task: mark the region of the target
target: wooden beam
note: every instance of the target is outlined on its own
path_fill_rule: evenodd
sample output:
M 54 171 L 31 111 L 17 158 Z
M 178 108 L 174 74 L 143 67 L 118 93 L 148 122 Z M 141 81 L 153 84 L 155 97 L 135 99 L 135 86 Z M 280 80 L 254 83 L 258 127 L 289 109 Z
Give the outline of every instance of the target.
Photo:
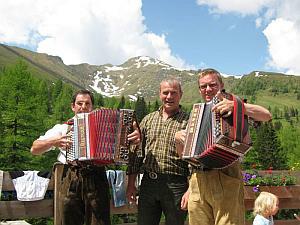
M 19 219 L 28 218 L 49 217 L 53 217 L 53 199 L 45 199 L 47 200 L 33 201 L 28 202 L 16 201 L 0 201 L 0 211 L 1 219 L 13 219 L 11 220 Z
M 56 225 L 60 225 L 62 220 L 61 215 L 60 217 L 59 206 L 59 191 L 61 188 L 61 184 L 63 173 L 63 168 L 64 168 L 63 164 L 58 164 L 58 163 L 54 165 L 54 181 L 55 179 L 54 186 L 54 223 Z

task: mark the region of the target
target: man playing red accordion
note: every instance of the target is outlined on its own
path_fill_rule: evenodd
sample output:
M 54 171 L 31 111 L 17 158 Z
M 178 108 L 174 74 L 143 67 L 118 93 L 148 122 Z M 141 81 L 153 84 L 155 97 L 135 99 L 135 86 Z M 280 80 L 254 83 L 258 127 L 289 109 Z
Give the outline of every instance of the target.
M 97 225 L 110 225 L 110 214 L 109 187 L 104 166 L 100 165 L 85 164 L 79 165 L 70 165 L 66 164 L 66 151 L 72 143 L 69 139 L 67 134 L 70 124 L 56 124 L 56 125 L 45 133 L 45 134 L 34 141 L 30 152 L 35 155 L 39 155 L 52 149 L 57 148 L 61 149 L 57 160 L 64 164 L 64 174 L 61 191 L 59 189 L 60 211 L 62 215 L 62 225 L 88 225 L 92 224 Z M 86 90 L 79 90 L 73 95 L 71 107 L 75 115 L 79 113 L 90 113 L 93 109 L 94 99 L 92 93 Z M 134 142 L 139 142 L 140 134 L 136 126 L 135 129 L 132 133 L 128 135 L 128 140 Z
M 245 223 L 244 216 L 245 211 L 244 206 L 244 197 L 242 177 L 240 164 L 238 161 L 223 169 L 212 169 L 200 167 L 196 169 L 194 167 L 189 186 L 189 194 L 185 195 L 188 200 L 189 224 L 192 225 L 242 225 Z M 200 72 L 198 80 L 199 88 L 199 92 L 205 102 L 210 102 L 217 93 L 221 101 L 215 105 L 212 110 L 221 114 L 230 114 L 233 112 L 234 102 L 225 98 L 223 99 L 220 93 L 224 86 L 220 73 L 213 69 L 205 69 Z M 271 115 L 269 111 L 263 107 L 256 105 L 244 103 L 245 115 L 257 121 L 267 121 L 271 119 Z M 176 133 L 175 137 L 179 153 L 183 149 L 183 145 L 186 135 L 186 131 L 184 130 Z

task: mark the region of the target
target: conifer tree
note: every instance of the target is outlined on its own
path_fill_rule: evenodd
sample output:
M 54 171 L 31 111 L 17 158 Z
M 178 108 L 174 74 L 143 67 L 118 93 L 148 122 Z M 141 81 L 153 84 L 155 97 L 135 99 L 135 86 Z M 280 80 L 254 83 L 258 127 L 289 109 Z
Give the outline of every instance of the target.
M 138 97 L 137 102 L 136 100 L 135 108 L 137 119 L 140 123 L 141 121 L 142 120 L 144 116 L 148 114 L 147 107 L 146 103 L 143 97 Z
M 123 94 L 122 96 L 119 103 L 117 107 L 119 109 L 123 109 L 125 105 L 125 98 Z
M 254 155 L 255 162 L 257 162 L 261 167 L 261 169 L 267 169 L 271 167 L 274 169 L 287 169 L 287 154 L 288 154 L 281 146 L 280 140 L 278 138 L 272 122 L 262 123 L 261 127 L 258 128 L 255 142 L 253 146 Z
M 157 99 L 150 105 L 149 109 L 148 107 L 149 112 L 153 112 L 159 109 L 160 105 Z
M 150 111 L 151 113 L 151 107 L 152 109 L 151 103 L 149 100 L 147 107 L 149 113 Z
M 288 107 L 286 106 L 284 106 L 284 117 L 288 122 L 290 120 L 290 116 Z
M 127 109 L 132 109 L 132 105 L 130 100 L 126 100 L 125 103 L 124 108 Z
M 42 122 L 43 120 L 42 115 L 43 107 L 42 109 L 37 101 L 38 95 L 36 91 L 38 84 L 37 80 L 33 79 L 28 69 L 28 66 L 23 61 L 19 61 L 16 65 L 11 68 L 5 70 L 1 78 L 0 93 L 0 109 L 2 120 L 1 126 L 2 130 L 1 135 L 2 143 L 0 155 L 0 169 L 10 170 L 30 168 L 30 149 L 32 142 L 43 128 Z
M 272 112 L 272 115 L 274 119 L 278 119 L 279 117 L 279 108 L 276 106 L 275 106 Z
M 62 80 L 58 79 L 57 82 L 56 80 L 52 88 L 52 101 L 55 102 L 57 98 L 60 94 L 62 92 L 63 84 Z
M 64 84 L 62 87 L 61 93 L 59 94 L 54 103 L 53 112 L 53 118 L 52 122 L 53 124 L 58 123 L 63 123 L 67 121 L 69 119 L 73 117 L 73 113 L 71 109 L 71 102 L 74 91 L 74 90 L 70 85 Z
M 112 96 L 114 97 L 109 98 L 105 98 L 105 102 L 104 106 L 108 108 L 116 109 L 117 108 L 119 103 L 116 97 Z
M 105 102 L 104 104 L 104 99 L 102 95 L 98 93 L 95 93 L 94 96 L 94 108 L 97 109 L 95 108 L 100 108 L 104 106 Z

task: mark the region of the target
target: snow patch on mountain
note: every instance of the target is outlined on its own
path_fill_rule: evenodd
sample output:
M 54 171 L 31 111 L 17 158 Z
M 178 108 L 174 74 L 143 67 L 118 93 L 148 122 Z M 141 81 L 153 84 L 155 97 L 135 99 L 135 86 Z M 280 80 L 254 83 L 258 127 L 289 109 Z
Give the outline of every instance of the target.
M 115 66 L 109 67 L 110 66 L 105 66 L 105 72 L 115 71 L 119 71 L 127 69 L 128 68 L 124 68 L 119 66 Z
M 92 86 L 91 84 L 90 87 L 100 94 L 107 97 L 118 96 L 120 95 L 120 91 L 124 89 L 121 89 L 117 86 L 113 84 L 113 80 L 111 79 L 110 75 L 106 74 L 103 74 L 102 71 L 97 71 L 92 82 Z
M 167 67 L 167 68 L 171 67 L 171 66 L 157 59 L 152 58 L 147 56 L 140 56 L 135 59 L 135 64 L 134 64 L 136 67 L 137 68 L 145 67 L 151 65 L 159 65 L 163 67 Z
M 133 101 L 137 101 L 137 97 L 134 95 L 128 95 L 129 98 L 131 98 L 129 99 Z
M 256 77 L 269 76 L 266 74 L 261 74 L 261 72 L 257 71 L 255 71 L 255 77 Z

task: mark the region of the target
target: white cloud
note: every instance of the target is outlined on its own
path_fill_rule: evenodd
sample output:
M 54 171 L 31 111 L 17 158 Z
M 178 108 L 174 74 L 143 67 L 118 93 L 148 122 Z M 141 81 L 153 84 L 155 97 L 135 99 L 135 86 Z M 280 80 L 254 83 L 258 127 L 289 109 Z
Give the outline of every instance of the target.
M 230 13 L 234 12 L 243 15 L 253 14 L 257 14 L 262 8 L 274 1 L 275 0 L 223 0 L 197 0 L 198 5 L 205 5 L 209 6 L 212 13 Z
M 33 0 L 28 0 L 26 5 L 22 0 L 9 1 L 1 0 L 0 3 L 0 42 L 11 42 L 17 44 L 35 44 L 35 41 L 39 35 L 35 28 L 38 26 L 39 21 L 35 20 L 35 18 L 39 18 L 39 8 L 35 5 Z M 27 14 L 26 12 L 31 12 Z
M 164 61 L 174 66 L 181 68 L 193 67 L 191 65 L 187 65 L 185 61 L 178 56 L 173 54 L 164 34 L 160 35 L 149 32 L 143 22 L 144 18 L 142 14 L 142 0 L 136 0 L 55 0 L 48 1 L 38 0 L 16 0 L 10 1 L 4 0 L 0 0 L 0 42 L 9 44 L 28 45 L 35 45 L 38 52 L 43 52 L 48 54 L 60 56 L 66 64 L 77 64 L 85 62 L 98 65 L 107 63 L 120 64 L 132 57 L 143 55 L 147 55 Z
M 257 28 L 261 27 L 262 23 L 262 17 L 261 19 L 260 17 L 256 19 L 255 22 Z
M 295 22 L 290 21 L 280 18 L 279 19 L 273 20 L 267 27 L 264 31 L 264 33 L 268 40 L 269 44 L 269 50 L 271 58 L 270 65 L 282 70 L 283 69 L 287 70 L 286 72 L 290 74 L 296 74 L 300 75 L 300 42 L 299 44 L 300 32 L 299 27 L 297 27 Z
M 212 13 L 235 13 L 243 16 L 250 15 L 256 16 L 254 23 L 258 28 L 263 26 L 265 27 L 263 31 L 268 43 L 269 55 L 269 59 L 267 65 L 287 73 L 300 75 L 300 29 L 300 0 L 242 0 L 244 1 L 236 0 L 197 0 L 198 5 L 207 5 Z

